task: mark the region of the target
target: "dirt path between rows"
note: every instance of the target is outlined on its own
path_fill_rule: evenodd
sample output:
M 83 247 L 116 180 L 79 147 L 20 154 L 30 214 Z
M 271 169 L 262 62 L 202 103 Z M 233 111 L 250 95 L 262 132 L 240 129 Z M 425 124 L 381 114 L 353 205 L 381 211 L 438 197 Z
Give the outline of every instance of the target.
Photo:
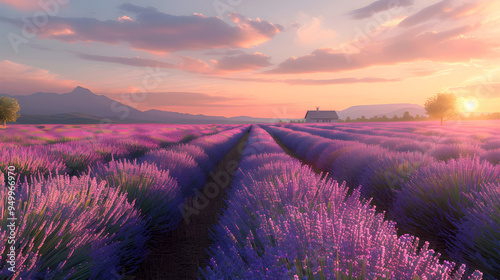
M 199 213 L 195 213 L 188 210 L 184 212 L 191 214 L 181 221 L 179 228 L 162 236 L 153 237 L 151 243 L 153 247 L 148 256 L 141 265 L 132 275 L 128 275 L 127 278 L 136 280 L 169 279 L 197 279 L 199 272 L 199 267 L 205 268 L 208 263 L 209 256 L 206 250 L 213 244 L 209 235 L 209 231 L 218 221 L 219 215 L 225 206 L 224 199 L 226 193 L 226 189 L 230 187 L 232 176 L 237 167 L 241 157 L 241 153 L 250 133 L 246 133 L 234 148 L 229 152 L 226 155 L 216 167 L 213 172 L 214 175 L 221 174 L 220 176 L 210 176 L 201 193 L 216 193 L 213 183 L 219 187 L 218 195 L 208 199 L 208 204 L 201 200 L 196 201 L 192 198 L 186 199 L 186 206 L 192 209 L 199 209 Z M 224 183 L 216 179 L 227 175 L 230 181 L 224 180 Z M 206 207 L 196 208 L 195 205 L 203 205 L 206 204 Z

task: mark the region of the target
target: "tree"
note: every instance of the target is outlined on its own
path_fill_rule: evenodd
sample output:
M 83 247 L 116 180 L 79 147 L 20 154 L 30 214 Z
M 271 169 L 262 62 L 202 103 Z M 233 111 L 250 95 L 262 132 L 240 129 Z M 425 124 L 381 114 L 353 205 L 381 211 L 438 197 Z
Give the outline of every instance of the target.
M 439 118 L 441 121 L 442 126 L 444 118 L 451 117 L 457 114 L 458 110 L 458 105 L 457 98 L 454 94 L 450 93 L 438 93 L 434 96 L 429 98 L 425 103 L 425 108 L 426 112 L 430 117 L 435 118 Z
M 408 121 L 412 119 L 412 117 L 408 111 L 405 111 L 402 117 L 403 120 Z
M 6 122 L 15 122 L 19 116 L 17 113 L 20 109 L 19 105 L 16 99 L 9 97 L 0 97 L 0 121 L 3 121 L 4 125 L 4 129 L 6 126 Z

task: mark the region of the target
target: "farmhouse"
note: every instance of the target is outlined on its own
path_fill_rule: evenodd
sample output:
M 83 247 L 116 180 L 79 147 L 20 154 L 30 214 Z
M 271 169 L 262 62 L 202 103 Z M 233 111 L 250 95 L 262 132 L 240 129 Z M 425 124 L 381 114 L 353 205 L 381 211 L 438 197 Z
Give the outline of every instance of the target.
M 336 112 L 337 111 L 320 111 L 317 107 L 316 111 L 307 111 L 306 116 L 305 114 L 306 123 L 311 123 L 330 122 L 338 122 L 339 117 L 338 116 Z

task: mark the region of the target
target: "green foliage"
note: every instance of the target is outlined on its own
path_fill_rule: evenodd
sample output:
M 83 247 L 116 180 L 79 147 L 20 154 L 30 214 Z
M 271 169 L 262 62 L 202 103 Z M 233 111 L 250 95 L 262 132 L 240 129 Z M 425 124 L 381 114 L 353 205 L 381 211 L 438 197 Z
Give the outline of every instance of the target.
M 0 97 L 0 121 L 4 123 L 4 127 L 6 122 L 15 122 L 19 116 L 17 113 L 20 109 L 19 105 L 16 99 L 9 97 Z
M 441 126 L 443 123 L 443 119 L 446 118 L 455 116 L 458 112 L 458 105 L 457 98 L 454 94 L 450 93 L 439 93 L 434 96 L 429 98 L 425 103 L 425 108 L 426 112 L 430 117 L 435 118 L 439 118 L 441 121 Z
M 402 119 L 406 121 L 409 120 L 413 119 L 413 118 L 408 111 L 405 111 L 402 117 Z

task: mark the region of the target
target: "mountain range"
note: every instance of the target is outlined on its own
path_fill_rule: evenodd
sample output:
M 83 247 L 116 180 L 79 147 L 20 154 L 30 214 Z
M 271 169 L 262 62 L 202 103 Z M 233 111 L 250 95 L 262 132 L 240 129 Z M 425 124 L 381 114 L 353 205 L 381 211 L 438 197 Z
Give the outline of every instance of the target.
M 232 124 L 247 123 L 258 123 L 269 122 L 271 119 L 242 116 L 228 118 L 221 116 L 215 116 L 197 115 L 165 111 L 155 110 L 141 111 L 102 95 L 96 95 L 88 89 L 78 86 L 72 92 L 62 94 L 38 92 L 30 95 L 12 96 L 5 94 L 0 95 L 1 96 L 8 96 L 17 99 L 21 109 L 19 113 L 21 116 L 16 123 L 99 123 L 102 121 L 117 123 L 164 123 L 187 124 L 199 124 L 222 123 Z
M 103 121 L 117 123 L 161 123 L 184 124 L 199 124 L 220 123 L 230 124 L 253 123 L 264 123 L 276 121 L 276 119 L 243 116 L 231 117 L 198 115 L 157 110 L 153 109 L 146 111 L 141 111 L 102 95 L 96 95 L 88 89 L 78 86 L 71 92 L 62 94 L 38 92 L 30 95 L 12 96 L 5 94 L 0 94 L 0 96 L 8 96 L 17 99 L 21 109 L 17 123 L 31 124 L 52 123 L 68 124 L 99 123 Z M 340 118 L 344 119 L 348 116 L 352 118 L 357 118 L 363 115 L 368 118 L 376 115 L 380 116 L 384 115 L 391 117 L 395 115 L 402 116 L 405 111 L 409 111 L 411 115 L 424 114 L 424 107 L 413 104 L 384 104 L 382 105 L 373 105 L 353 106 L 337 112 Z

